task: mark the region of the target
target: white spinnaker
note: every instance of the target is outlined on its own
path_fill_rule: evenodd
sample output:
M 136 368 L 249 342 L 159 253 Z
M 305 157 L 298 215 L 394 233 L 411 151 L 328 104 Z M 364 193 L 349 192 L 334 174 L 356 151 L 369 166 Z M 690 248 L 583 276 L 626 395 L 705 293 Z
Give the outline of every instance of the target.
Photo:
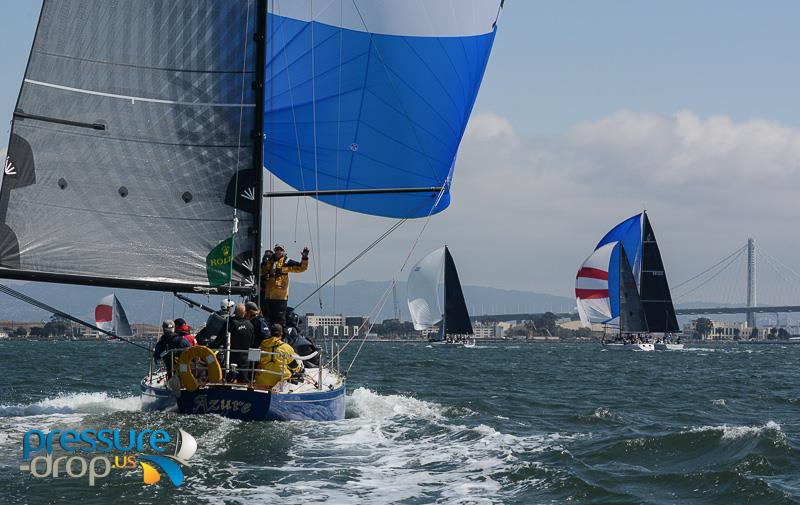
M 578 310 L 583 326 L 588 327 L 597 322 L 607 322 L 615 317 L 612 313 L 609 291 L 608 276 L 611 257 L 619 242 L 614 242 L 604 245 L 595 250 L 584 262 L 576 277 L 576 299 Z
M 407 283 L 408 297 L 408 306 L 416 330 L 422 330 L 432 328 L 442 321 L 443 311 L 440 299 L 440 287 L 443 283 L 444 277 L 445 248 L 443 247 L 430 253 L 419 261 L 411 270 Z

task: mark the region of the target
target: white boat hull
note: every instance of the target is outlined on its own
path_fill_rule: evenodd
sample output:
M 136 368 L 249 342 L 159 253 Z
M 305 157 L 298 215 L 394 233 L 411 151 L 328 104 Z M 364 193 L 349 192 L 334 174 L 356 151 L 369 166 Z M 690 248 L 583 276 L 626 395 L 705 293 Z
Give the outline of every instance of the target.
M 670 343 L 657 343 L 655 344 L 654 345 L 656 350 L 683 350 L 684 348 L 684 344 Z
M 634 343 L 630 344 L 616 343 L 604 343 L 603 348 L 609 351 L 654 351 L 654 344 L 648 343 Z

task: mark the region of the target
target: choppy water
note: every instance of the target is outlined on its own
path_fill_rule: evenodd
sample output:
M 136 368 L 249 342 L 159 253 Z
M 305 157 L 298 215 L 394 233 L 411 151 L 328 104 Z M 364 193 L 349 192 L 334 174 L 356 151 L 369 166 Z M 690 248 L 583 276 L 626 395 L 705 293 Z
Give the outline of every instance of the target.
M 5 343 L 0 344 L 6 365 L 0 404 L 0 503 L 232 503 L 331 504 L 438 503 L 564 503 L 665 504 L 800 503 L 800 346 L 736 346 L 653 353 L 608 353 L 590 345 L 481 345 L 473 349 L 390 343 L 367 344 L 350 374 L 347 420 L 336 423 L 244 423 L 213 416 L 186 416 L 141 410 L 136 384 L 146 368 L 143 352 L 126 345 L 91 343 Z M 183 487 L 175 488 L 168 482 L 146 487 L 136 476 L 113 473 L 93 489 L 80 479 L 36 480 L 19 472 L 21 436 L 28 429 L 78 428 L 88 426 L 184 429 L 196 436 L 199 446 Z

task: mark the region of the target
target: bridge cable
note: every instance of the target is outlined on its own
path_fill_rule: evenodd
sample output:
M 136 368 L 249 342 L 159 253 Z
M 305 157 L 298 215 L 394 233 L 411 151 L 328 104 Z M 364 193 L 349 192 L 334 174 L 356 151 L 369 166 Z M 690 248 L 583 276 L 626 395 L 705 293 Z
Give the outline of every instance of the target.
M 694 288 L 675 297 L 675 301 L 685 297 L 694 292 L 695 292 L 709 283 L 725 271 L 738 259 L 741 254 L 743 254 L 746 247 L 742 247 L 738 252 L 738 254 L 734 257 L 718 271 L 713 275 L 703 282 Z M 685 285 L 687 281 L 686 281 L 680 285 Z
M 726 261 L 732 257 L 743 252 L 747 247 L 746 245 L 741 247 L 715 264 L 705 270 L 694 276 L 682 282 L 672 286 L 671 289 L 675 290 L 702 276 L 712 270 Z

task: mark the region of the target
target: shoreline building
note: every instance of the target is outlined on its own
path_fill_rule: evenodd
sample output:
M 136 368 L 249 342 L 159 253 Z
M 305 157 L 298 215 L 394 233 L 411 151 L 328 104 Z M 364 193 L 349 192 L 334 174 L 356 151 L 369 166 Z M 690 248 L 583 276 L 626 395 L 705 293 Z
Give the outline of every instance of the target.
M 306 331 L 314 338 L 347 338 L 360 336 L 364 331 L 368 330 L 369 318 L 360 316 L 354 317 L 346 317 L 342 315 L 318 315 L 311 313 L 307 313 L 301 326 Z

